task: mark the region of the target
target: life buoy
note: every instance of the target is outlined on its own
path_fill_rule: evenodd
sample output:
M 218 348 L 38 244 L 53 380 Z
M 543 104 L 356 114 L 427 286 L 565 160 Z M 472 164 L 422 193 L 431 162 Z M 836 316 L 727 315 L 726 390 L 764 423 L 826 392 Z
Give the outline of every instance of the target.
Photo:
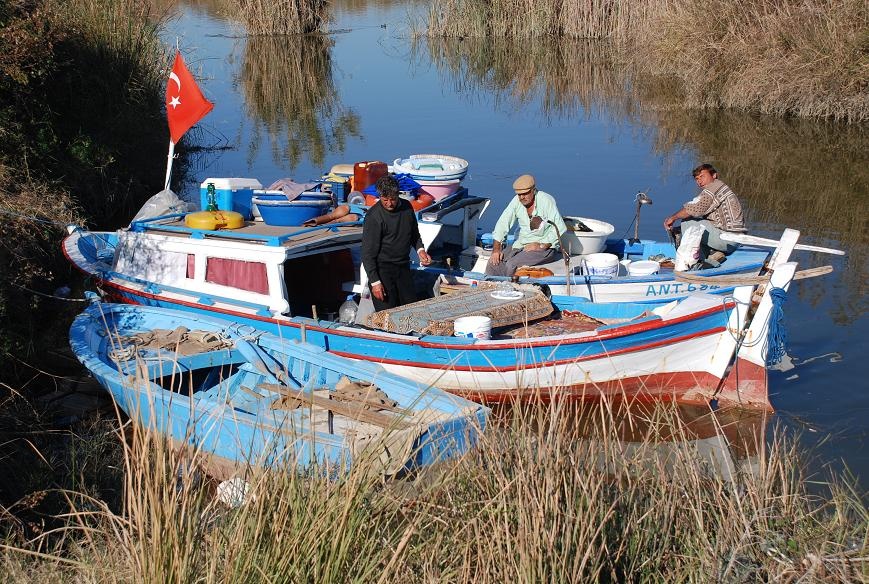
M 244 226 L 245 222 L 244 218 L 240 213 L 232 211 L 219 211 L 203 211 L 188 213 L 185 217 L 185 225 L 191 228 L 208 230 L 231 229 L 236 229 Z
M 426 192 L 421 192 L 415 200 L 411 201 L 411 204 L 414 210 L 417 211 L 424 209 L 430 206 L 434 201 L 434 197 Z

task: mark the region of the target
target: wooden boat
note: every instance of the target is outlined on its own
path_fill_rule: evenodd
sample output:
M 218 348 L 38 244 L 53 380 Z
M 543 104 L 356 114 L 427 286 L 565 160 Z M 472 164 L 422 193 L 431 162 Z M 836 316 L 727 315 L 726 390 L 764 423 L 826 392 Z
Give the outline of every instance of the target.
M 76 318 L 69 332 L 72 351 L 114 398 L 119 407 L 138 424 L 161 433 L 176 444 L 194 448 L 203 455 L 212 474 L 227 477 L 251 464 L 271 468 L 326 466 L 340 469 L 366 459 L 389 476 L 463 454 L 475 443 L 486 422 L 488 409 L 461 398 L 399 377 L 372 363 L 350 361 L 315 346 L 252 331 L 249 327 L 178 311 L 138 306 L 94 303 Z
M 123 302 L 176 308 L 205 316 L 219 316 L 291 339 L 301 338 L 304 332 L 308 341 L 338 355 L 382 364 L 387 370 L 427 385 L 432 384 L 465 397 L 490 401 L 627 394 L 686 401 L 717 399 L 747 406 L 769 407 L 765 364 L 767 331 L 773 309 L 770 289 L 787 290 L 797 264 L 779 262 L 758 304 L 752 301 L 755 285 L 739 286 L 727 297 L 700 293 L 657 307 L 641 303 L 593 303 L 579 297 L 551 297 L 557 315 L 575 313 L 600 322 L 589 330 L 529 330 L 525 338 L 497 337 L 490 340 L 467 339 L 431 334 L 385 332 L 367 327 L 290 315 L 269 305 L 238 299 L 236 294 L 218 295 L 155 282 L 90 271 L 106 294 Z M 203 248 L 195 251 L 207 255 L 216 252 Z M 198 254 L 191 262 L 201 266 Z
M 719 266 L 691 272 L 693 282 L 688 282 L 681 278 L 682 273 L 674 271 L 672 263 L 663 263 L 655 273 L 644 275 L 630 274 L 629 264 L 657 258 L 675 258 L 675 246 L 671 242 L 643 241 L 592 238 L 580 242 L 575 248 L 587 247 L 589 252 L 568 256 L 568 262 L 562 258 L 524 273 L 520 270 L 515 279 L 521 283 L 546 287 L 552 295 L 569 295 L 597 302 L 642 302 L 654 304 L 671 301 L 695 292 L 706 292 L 723 295 L 732 293 L 734 286 L 726 283 L 734 276 L 758 275 L 772 269 L 775 263 L 788 261 L 793 250 L 805 247 L 797 244 L 800 232 L 789 229 L 780 240 L 773 242 L 774 248 L 747 245 L 734 252 Z M 489 276 L 484 273 L 491 251 L 475 245 L 462 251 L 457 265 L 446 268 L 435 263 L 432 267 L 414 266 L 422 273 L 436 274 L 455 284 L 474 285 L 479 282 L 497 282 L 511 279 L 497 276 Z M 595 257 L 601 253 L 610 254 L 616 267 L 609 273 L 589 273 L 584 268 L 585 258 Z M 603 223 L 583 218 L 589 224 Z

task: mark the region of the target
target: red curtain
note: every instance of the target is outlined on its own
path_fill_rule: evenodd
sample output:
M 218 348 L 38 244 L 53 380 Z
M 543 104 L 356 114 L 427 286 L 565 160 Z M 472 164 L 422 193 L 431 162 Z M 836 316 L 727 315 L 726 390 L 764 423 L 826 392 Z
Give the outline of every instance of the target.
M 262 294 L 268 294 L 268 285 L 266 267 L 264 263 L 218 258 L 207 258 L 205 280 L 211 283 L 232 287 Z M 188 271 L 191 271 L 190 262 L 188 258 Z

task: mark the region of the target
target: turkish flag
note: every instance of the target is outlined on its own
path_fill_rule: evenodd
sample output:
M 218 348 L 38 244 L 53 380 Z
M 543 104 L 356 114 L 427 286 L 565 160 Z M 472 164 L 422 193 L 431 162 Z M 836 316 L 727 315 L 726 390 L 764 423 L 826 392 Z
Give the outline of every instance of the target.
M 186 131 L 213 109 L 214 105 L 203 96 L 190 72 L 187 68 L 181 55 L 177 52 L 167 85 L 166 94 L 166 110 L 172 143 L 177 143 Z

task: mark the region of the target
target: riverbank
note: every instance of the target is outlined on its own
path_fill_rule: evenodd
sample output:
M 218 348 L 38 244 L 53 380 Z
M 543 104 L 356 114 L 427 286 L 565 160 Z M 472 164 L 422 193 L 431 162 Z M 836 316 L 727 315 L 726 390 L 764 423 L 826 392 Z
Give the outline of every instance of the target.
M 344 477 L 329 481 L 314 468 L 308 473 L 249 473 L 231 504 L 219 501 L 217 485 L 196 471 L 196 458 L 183 460 L 158 440 L 130 429 L 101 456 L 111 461 L 117 489 L 125 494 L 119 509 L 85 491 L 69 493 L 66 526 L 54 531 L 7 538 L 2 554 L 6 582 L 67 580 L 156 582 L 221 581 L 417 582 L 762 581 L 858 581 L 866 572 L 867 511 L 850 482 L 802 475 L 804 461 L 793 440 L 777 430 L 766 444 L 763 418 L 721 412 L 685 419 L 671 408 L 635 409 L 626 417 L 611 404 L 601 403 L 579 413 L 562 405 L 503 413 L 474 454 L 425 474 L 385 482 L 358 466 Z
M 40 326 L 57 318 L 63 304 L 49 298 L 68 281 L 69 268 L 57 248 L 67 223 L 115 226 L 128 219 L 143 200 L 161 188 L 168 139 L 162 104 L 165 88 L 166 52 L 158 37 L 160 18 L 151 13 L 145 4 L 132 1 L 85 0 L 24 2 L 1 0 L 0 5 L 0 143 L 0 210 L 5 220 L 0 239 L 0 265 L 4 271 L 0 291 L 0 350 L 28 361 L 47 346 L 59 346 L 58 339 L 45 339 L 52 327 Z M 5 367 L 4 381 L 32 376 L 32 371 L 17 372 Z
M 579 4 L 562 0 L 512 0 L 504 2 L 489 0 L 436 0 L 429 13 L 426 35 L 448 37 L 486 37 L 606 39 L 619 46 L 619 58 L 638 84 L 667 84 L 679 95 L 682 106 L 691 109 L 732 108 L 756 112 L 863 123 L 869 121 L 869 55 L 865 32 L 869 27 L 869 5 L 859 0 L 787 0 L 771 3 L 752 0 L 699 2 L 688 0 L 624 3 L 609 1 Z
M 168 58 L 158 35 L 162 22 L 142 2 L 102 0 L 36 1 L 0 0 L 0 214 L 4 223 L 0 235 L 0 457 L 0 534 L 5 540 L 22 525 L 47 528 L 63 504 L 65 490 L 79 490 L 84 479 L 92 485 L 101 485 L 100 473 L 86 473 L 80 463 L 108 462 L 92 449 L 95 458 L 85 461 L 75 454 L 101 434 L 89 430 L 90 421 L 56 417 L 51 404 L 41 399 L 50 393 L 55 398 L 75 388 L 83 376 L 80 364 L 66 351 L 68 322 L 83 307 L 80 290 L 71 290 L 73 271 L 59 249 L 67 224 L 85 224 L 113 228 L 128 221 L 144 199 L 162 188 L 168 139 L 163 102 Z M 183 173 L 183 161 L 176 163 L 177 174 Z

